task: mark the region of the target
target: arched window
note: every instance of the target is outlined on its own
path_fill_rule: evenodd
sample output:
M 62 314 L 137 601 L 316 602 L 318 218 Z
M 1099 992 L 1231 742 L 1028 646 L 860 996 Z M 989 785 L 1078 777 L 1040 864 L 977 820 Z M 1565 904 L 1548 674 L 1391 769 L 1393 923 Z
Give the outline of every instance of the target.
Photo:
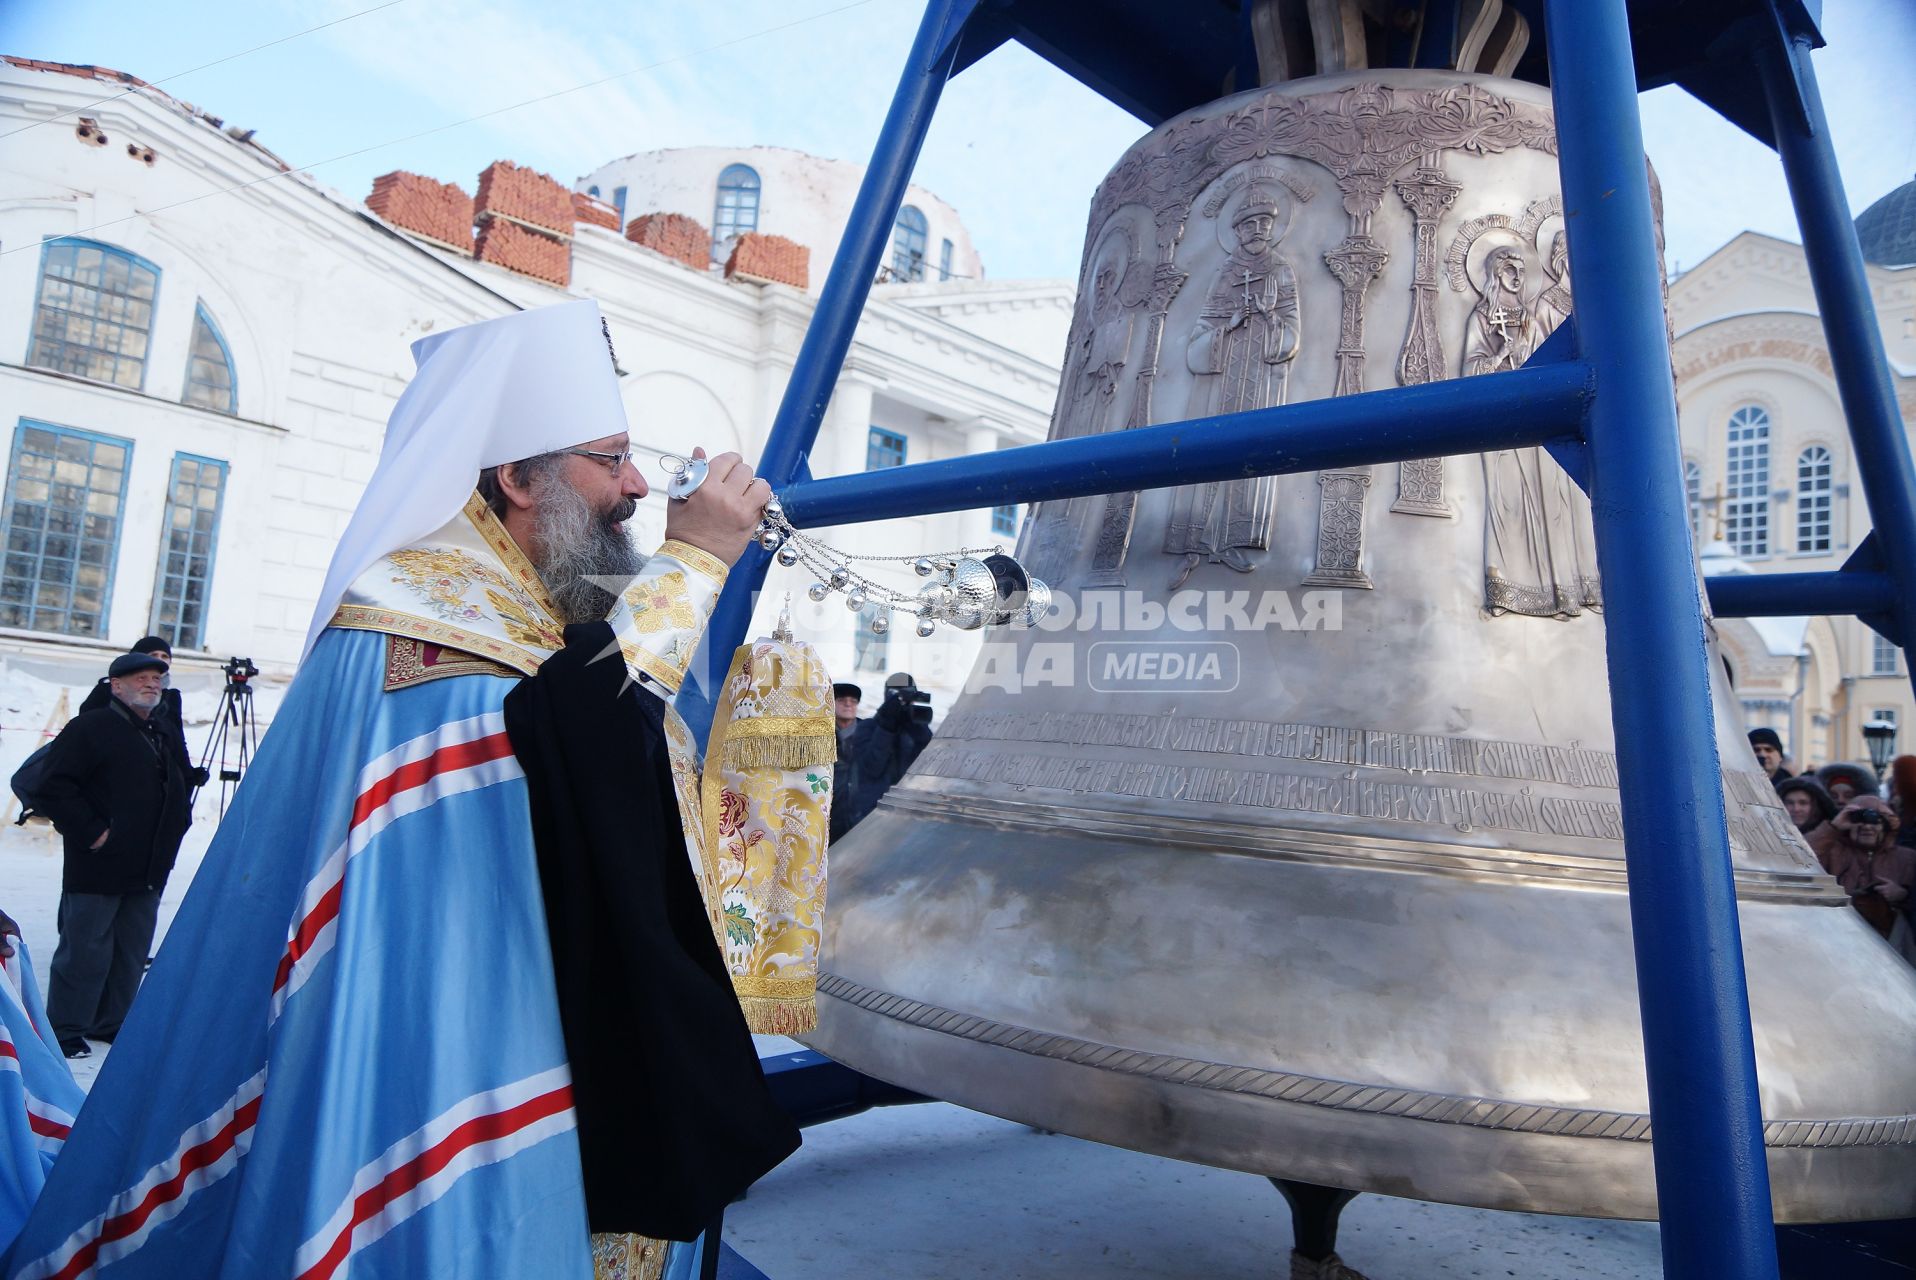
M 203 301 L 197 305 L 182 402 L 227 414 L 236 414 L 236 387 L 230 352 L 218 328 L 206 310 Z
M 719 176 L 712 232 L 712 250 L 714 262 L 719 260 L 726 244 L 740 234 L 757 231 L 761 181 L 755 170 L 744 164 L 727 165 Z
M 1683 467 L 1683 476 L 1689 522 L 1693 540 L 1700 540 L 1702 527 L 1701 472 L 1700 464 L 1693 460 L 1685 460 Z
M 1832 454 L 1826 447 L 1812 445 L 1800 454 L 1797 461 L 1796 526 L 1796 551 L 1801 552 L 1829 552 L 1832 545 Z
M 926 258 L 928 242 L 928 223 L 924 214 L 914 206 L 905 205 L 900 210 L 895 224 L 890 267 L 893 278 L 900 281 L 923 281 L 926 277 Z
M 45 243 L 37 305 L 27 364 L 136 389 L 142 388 L 159 275 L 154 265 L 132 253 L 98 242 L 63 238 Z
M 1727 540 L 1740 556 L 1763 556 L 1768 554 L 1770 416 L 1760 407 L 1748 405 L 1736 409 L 1729 420 L 1726 508 L 1724 522 Z

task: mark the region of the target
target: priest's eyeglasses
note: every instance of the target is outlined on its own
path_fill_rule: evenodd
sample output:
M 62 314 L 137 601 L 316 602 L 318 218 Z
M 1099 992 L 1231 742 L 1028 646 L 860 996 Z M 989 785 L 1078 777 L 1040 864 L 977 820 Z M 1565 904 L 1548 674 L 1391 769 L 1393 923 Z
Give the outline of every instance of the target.
M 633 456 L 633 450 L 629 448 L 619 453 L 613 453 L 576 448 L 569 448 L 558 451 L 566 454 L 594 459 L 606 465 L 612 474 L 617 475 Z

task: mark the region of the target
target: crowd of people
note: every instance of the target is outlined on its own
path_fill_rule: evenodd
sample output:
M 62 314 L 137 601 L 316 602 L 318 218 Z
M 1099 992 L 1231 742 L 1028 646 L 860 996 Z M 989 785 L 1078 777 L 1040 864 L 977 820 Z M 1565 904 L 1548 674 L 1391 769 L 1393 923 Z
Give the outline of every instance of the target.
M 1785 756 L 1780 736 L 1772 728 L 1757 728 L 1747 735 L 1758 763 L 1771 780 L 1791 820 L 1827 872 L 1837 879 L 1864 920 L 1913 963 L 1916 959 L 1916 820 L 1916 754 L 1896 757 L 1890 769 L 1888 796 L 1883 795 L 1875 769 L 1862 763 L 1834 763 L 1796 773 Z

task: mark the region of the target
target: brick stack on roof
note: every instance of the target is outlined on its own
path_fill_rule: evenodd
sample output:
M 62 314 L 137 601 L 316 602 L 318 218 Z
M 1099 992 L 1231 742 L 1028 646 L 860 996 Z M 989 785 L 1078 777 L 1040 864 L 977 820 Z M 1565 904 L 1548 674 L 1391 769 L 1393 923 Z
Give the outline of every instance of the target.
M 549 176 L 501 159 L 486 168 L 480 176 L 474 211 L 479 227 L 475 246 L 479 260 L 562 286 L 570 284 L 570 239 L 576 216 L 572 193 Z
M 569 284 L 571 259 L 569 243 L 502 219 L 482 221 L 476 240 L 476 255 L 478 260 L 563 287 Z
M 377 177 L 367 207 L 387 222 L 433 244 L 562 288 L 570 286 L 572 233 L 579 223 L 619 232 L 620 212 L 600 198 L 566 188 L 546 174 L 501 159 L 480 174 L 476 197 L 468 197 L 461 187 L 401 170 Z M 740 235 L 732 242 L 724 267 L 724 278 L 745 283 L 776 283 L 803 290 L 808 289 L 810 248 L 785 237 L 754 232 Z M 708 227 L 689 215 L 656 211 L 637 216 L 623 227 L 624 238 L 703 275 L 711 269 L 713 243 Z
M 575 221 L 575 209 L 570 190 L 549 176 L 501 159 L 486 167 L 480 176 L 476 206 L 479 217 L 499 216 L 562 236 L 570 234 Z
M 620 230 L 620 214 L 616 207 L 594 196 L 574 191 L 571 196 L 574 208 L 574 219 L 576 223 L 597 226 L 615 232 Z
M 440 183 L 428 177 L 404 171 L 396 171 L 376 177 L 366 206 L 385 221 L 417 236 L 467 256 L 473 255 L 474 200 L 456 184 Z
M 651 249 L 701 272 L 708 270 L 711 262 L 711 238 L 707 229 L 694 218 L 676 213 L 652 212 L 635 219 L 626 228 L 625 237 L 634 243 Z
M 809 248 L 785 237 L 754 232 L 740 235 L 725 266 L 727 280 L 738 279 L 755 282 L 785 284 L 801 290 L 808 288 Z

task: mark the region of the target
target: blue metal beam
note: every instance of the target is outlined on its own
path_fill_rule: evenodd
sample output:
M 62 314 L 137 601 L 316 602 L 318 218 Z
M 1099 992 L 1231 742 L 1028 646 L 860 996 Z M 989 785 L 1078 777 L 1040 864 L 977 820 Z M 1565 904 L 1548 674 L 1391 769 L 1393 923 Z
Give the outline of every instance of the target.
M 1680 457 L 1676 404 L 1624 0 L 1549 0 L 1546 23 L 1570 259 L 1580 264 L 1576 301 L 1580 354 L 1596 371 L 1597 391 L 1586 429 L 1619 773 L 1626 861 L 1660 1212 L 1664 1274 L 1672 1280 L 1776 1280 L 1777 1266 L 1747 995 L 1714 724 L 1704 626 L 1694 575 Z
M 805 337 L 756 471 L 777 490 L 790 484 L 806 463 L 884 253 L 925 136 L 960 47 L 963 30 L 980 0 L 929 0 Z M 754 602 L 770 561 L 769 554 L 753 545 L 734 566 L 675 705 L 701 742 L 710 728 L 715 691 L 750 624 Z
M 1715 575 L 1704 579 L 1711 610 L 1718 617 L 1854 615 L 1882 613 L 1893 605 L 1895 587 L 1888 574 L 1845 571 L 1805 573 Z
M 1444 381 L 1054 442 L 793 485 L 779 494 L 789 520 L 802 528 L 1241 478 L 1525 447 L 1555 438 L 1575 440 L 1590 394 L 1588 367 L 1571 362 L 1540 365 L 1466 380 Z
M 1759 59 L 1778 149 L 1804 241 L 1804 251 L 1872 525 L 1886 553 L 1886 570 L 1895 585 L 1894 598 L 1885 609 L 1901 638 L 1916 636 L 1916 469 L 1897 403 L 1868 281 L 1810 57 L 1815 32 L 1787 26 L 1787 12 L 1779 15 L 1779 34 Z

